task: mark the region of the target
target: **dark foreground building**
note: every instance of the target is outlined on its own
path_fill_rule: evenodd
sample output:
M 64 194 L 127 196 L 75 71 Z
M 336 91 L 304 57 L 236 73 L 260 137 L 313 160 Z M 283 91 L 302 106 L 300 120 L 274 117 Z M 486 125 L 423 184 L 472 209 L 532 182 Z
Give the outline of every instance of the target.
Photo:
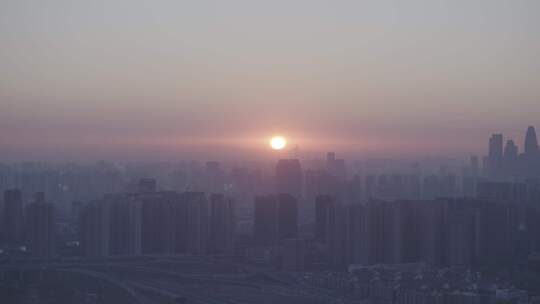
M 279 241 L 285 239 L 296 238 L 298 233 L 298 201 L 292 195 L 286 194 L 259 196 L 255 198 L 254 231 L 255 241 L 260 245 L 275 245 Z
M 89 203 L 80 213 L 80 224 L 81 246 L 85 255 L 89 256 L 179 254 L 205 254 L 209 252 L 225 252 L 232 249 L 232 235 L 234 228 L 234 222 L 232 218 L 233 203 L 230 199 L 219 196 L 212 196 L 211 207 L 205 194 L 201 192 L 146 192 L 108 195 L 101 200 Z

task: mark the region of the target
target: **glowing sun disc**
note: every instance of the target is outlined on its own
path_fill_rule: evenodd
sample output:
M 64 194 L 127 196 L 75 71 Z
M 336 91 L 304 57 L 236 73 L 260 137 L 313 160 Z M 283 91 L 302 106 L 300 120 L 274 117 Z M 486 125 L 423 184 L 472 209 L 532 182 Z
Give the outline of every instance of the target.
M 285 148 L 287 143 L 287 142 L 285 138 L 281 136 L 276 136 L 271 138 L 270 143 L 271 148 L 275 150 L 281 150 Z

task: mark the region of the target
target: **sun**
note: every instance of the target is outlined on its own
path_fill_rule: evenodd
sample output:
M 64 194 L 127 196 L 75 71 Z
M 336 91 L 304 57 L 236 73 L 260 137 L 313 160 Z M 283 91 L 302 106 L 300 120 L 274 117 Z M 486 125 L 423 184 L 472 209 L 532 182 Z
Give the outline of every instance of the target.
M 287 144 L 287 142 L 285 138 L 281 136 L 275 136 L 270 139 L 270 145 L 272 149 L 277 150 L 281 150 L 285 148 Z

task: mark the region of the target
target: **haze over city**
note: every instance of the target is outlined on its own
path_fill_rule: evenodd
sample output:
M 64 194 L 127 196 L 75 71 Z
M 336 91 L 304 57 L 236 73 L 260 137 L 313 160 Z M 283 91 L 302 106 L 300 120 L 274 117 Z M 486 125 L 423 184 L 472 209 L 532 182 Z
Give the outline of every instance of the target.
M 291 0 L 287 1 L 129 0 L 2 0 L 0 6 L 0 304 L 416 304 L 540 304 L 540 150 L 537 131 L 540 126 L 540 0 Z
M 537 55 L 540 50 L 540 4 L 536 1 L 303 1 L 157 1 L 56 1 L 50 4 L 39 1 L 3 1 L 0 13 L 0 38 L 2 42 L 0 61 L 0 139 L 3 149 L 2 160 L 38 159 L 49 160 L 147 159 L 273 157 L 266 144 L 269 137 L 278 133 L 287 137 L 304 152 L 321 153 L 331 146 L 351 157 L 371 157 L 464 156 L 485 150 L 484 138 L 494 132 L 505 132 L 521 146 L 523 127 L 537 123 L 540 110 L 540 65 Z

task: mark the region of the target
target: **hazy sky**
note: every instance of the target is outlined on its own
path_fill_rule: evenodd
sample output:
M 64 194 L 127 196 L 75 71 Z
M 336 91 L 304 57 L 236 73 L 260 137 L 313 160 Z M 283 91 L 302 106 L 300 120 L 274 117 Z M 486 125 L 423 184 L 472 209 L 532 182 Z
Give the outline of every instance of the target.
M 151 1 L 1 0 L 0 8 L 0 159 L 42 158 L 47 159 L 152 158 L 182 156 L 219 157 L 219 153 L 255 156 L 265 150 L 267 137 L 275 133 L 283 134 L 305 151 L 333 149 L 362 157 L 381 153 L 386 156 L 409 155 L 460 155 L 484 152 L 491 132 L 503 132 L 521 145 L 527 125 L 536 124 L 540 129 L 540 0 L 513 0 L 339 1 L 296 0 L 280 1 Z

